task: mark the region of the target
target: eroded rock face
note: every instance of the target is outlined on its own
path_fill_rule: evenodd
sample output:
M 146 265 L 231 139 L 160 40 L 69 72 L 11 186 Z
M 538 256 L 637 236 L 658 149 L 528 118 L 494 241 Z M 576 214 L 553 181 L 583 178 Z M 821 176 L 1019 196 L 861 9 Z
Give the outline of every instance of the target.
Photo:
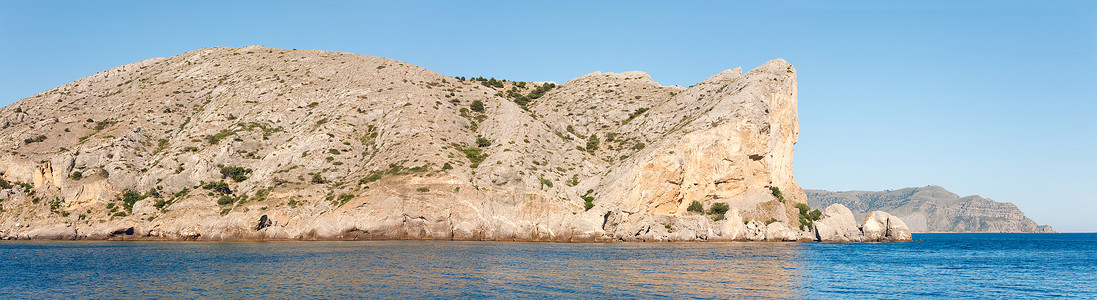
M 0 238 L 153 239 L 202 240 L 267 239 L 431 239 L 561 241 L 617 241 L 796 240 L 811 233 L 799 232 L 794 205 L 807 200 L 792 176 L 792 153 L 798 135 L 796 70 L 784 60 L 773 60 L 743 75 L 740 69 L 727 70 L 690 88 L 659 85 L 643 72 L 591 73 L 562 84 L 463 79 L 446 76 L 398 61 L 346 53 L 289 50 L 252 46 L 243 48 L 209 48 L 114 68 L 39 94 L 0 109 L 0 148 L 0 178 L 15 184 L 0 190 Z M 721 216 L 712 212 L 717 202 L 730 208 Z M 704 213 L 686 210 L 695 201 L 703 205 Z

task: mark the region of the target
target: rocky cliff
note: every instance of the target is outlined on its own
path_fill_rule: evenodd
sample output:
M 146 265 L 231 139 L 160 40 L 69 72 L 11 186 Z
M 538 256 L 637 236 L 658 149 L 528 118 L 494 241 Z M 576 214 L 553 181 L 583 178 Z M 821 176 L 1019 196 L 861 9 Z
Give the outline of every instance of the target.
M 902 218 L 913 232 L 1030 232 L 1046 233 L 1055 232 L 1051 226 L 1039 225 L 1027 217 L 1013 203 L 1003 203 L 976 196 L 961 197 L 937 185 L 886 191 L 860 191 L 832 192 L 820 190 L 805 190 L 810 206 L 823 207 L 833 204 L 841 204 L 853 211 L 859 213 L 875 210 L 887 211 Z
M 592 73 L 561 84 L 446 76 L 396 60 L 334 52 L 289 50 L 253 46 L 242 48 L 211 48 L 125 65 L 46 91 L 0 109 L 0 179 L 0 238 L 61 239 L 435 239 L 569 241 L 735 240 L 783 240 L 812 239 L 793 205 L 807 201 L 792 175 L 792 155 L 798 132 L 796 70 L 782 59 L 773 60 L 745 74 L 738 69 L 724 71 L 689 88 L 659 85 L 643 72 Z

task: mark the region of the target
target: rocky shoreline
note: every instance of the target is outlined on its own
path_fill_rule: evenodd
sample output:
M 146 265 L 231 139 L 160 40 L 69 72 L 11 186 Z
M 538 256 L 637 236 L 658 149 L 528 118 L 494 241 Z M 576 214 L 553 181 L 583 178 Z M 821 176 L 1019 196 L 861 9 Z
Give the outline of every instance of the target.
M 217 228 L 196 226 L 179 231 L 168 232 L 127 222 L 110 223 L 99 226 L 74 226 L 70 224 L 43 225 L 17 224 L 11 229 L 0 231 L 0 240 L 104 240 L 185 241 L 317 241 L 340 240 L 430 240 L 560 242 L 701 242 L 708 241 L 827 242 L 911 242 L 910 230 L 903 221 L 885 212 L 875 211 L 869 213 L 862 224 L 856 224 L 850 210 L 839 203 L 825 209 L 822 216 L 809 230 L 797 230 L 777 221 L 767 224 L 756 221 L 743 222 L 737 211 L 732 211 L 726 219 L 714 222 L 705 216 L 669 218 L 632 217 L 626 213 L 618 211 L 607 213 L 604 226 L 607 230 L 585 234 L 563 235 L 547 235 L 536 232 L 463 232 L 458 228 L 450 228 L 448 237 L 430 231 L 428 226 L 404 226 L 366 230 L 347 225 L 315 228 L 302 232 L 280 231 L 275 228 L 276 224 L 266 215 L 260 217 L 252 228 L 231 227 Z

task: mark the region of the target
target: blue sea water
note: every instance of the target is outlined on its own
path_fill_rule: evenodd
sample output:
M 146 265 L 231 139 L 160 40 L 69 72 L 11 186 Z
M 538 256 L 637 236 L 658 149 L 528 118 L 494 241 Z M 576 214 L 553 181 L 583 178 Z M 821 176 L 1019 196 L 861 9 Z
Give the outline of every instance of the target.
M 270 242 L 202 242 L 0 241 L 0 298 L 496 298 L 900 298 L 1097 298 L 1097 234 L 914 234 L 918 241 L 907 243 L 551 243 L 426 241 Z

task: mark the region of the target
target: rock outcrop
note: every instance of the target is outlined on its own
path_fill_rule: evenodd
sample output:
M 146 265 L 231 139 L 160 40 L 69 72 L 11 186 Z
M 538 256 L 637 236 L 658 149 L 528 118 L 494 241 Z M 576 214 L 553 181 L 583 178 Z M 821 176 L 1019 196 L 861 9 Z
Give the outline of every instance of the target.
M 1048 233 L 1055 232 L 1051 226 L 1037 224 L 1011 203 L 1003 203 L 976 196 L 961 197 L 937 185 L 886 191 L 860 191 L 832 192 L 820 190 L 806 190 L 809 205 L 816 207 L 824 207 L 834 204 L 842 204 L 858 214 L 862 214 L 875 210 L 886 211 L 905 220 L 913 232 L 1005 232 Z
M 799 240 L 811 235 L 801 231 L 794 206 L 807 200 L 792 176 L 792 153 L 798 134 L 796 72 L 790 64 L 778 58 L 744 74 L 739 69 L 727 70 L 689 88 L 659 85 L 643 72 L 591 73 L 562 84 L 445 76 L 395 60 L 337 52 L 289 50 L 253 46 L 242 48 L 209 48 L 117 67 L 35 95 L 0 110 L 0 179 L 0 238 L 230 240 L 255 239 L 408 239 L 568 241 Z
M 824 210 L 821 218 L 813 223 L 813 230 L 816 241 L 829 242 L 895 242 L 912 241 L 912 236 L 910 230 L 902 220 L 885 212 L 879 211 L 869 212 L 862 224 L 858 226 L 855 221 L 853 213 L 842 204 L 833 204 Z

